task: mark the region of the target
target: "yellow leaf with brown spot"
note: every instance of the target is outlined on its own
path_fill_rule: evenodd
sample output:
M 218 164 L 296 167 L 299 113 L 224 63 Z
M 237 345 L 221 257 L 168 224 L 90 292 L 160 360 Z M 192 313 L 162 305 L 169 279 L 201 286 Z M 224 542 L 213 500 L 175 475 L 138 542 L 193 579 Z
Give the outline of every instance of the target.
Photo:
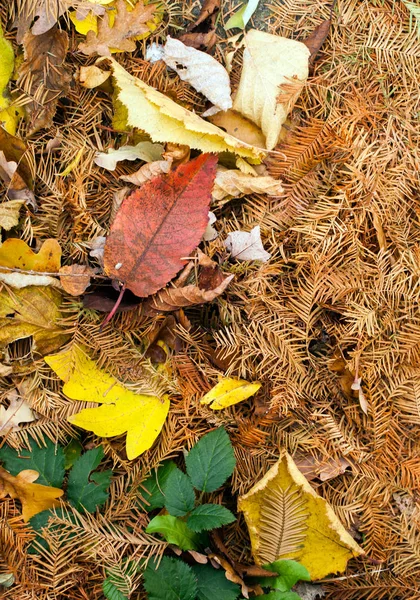
M 9 238 L 0 246 L 0 266 L 11 268 L 17 268 L 30 271 L 58 273 L 61 261 L 61 248 L 56 239 L 47 239 L 42 245 L 38 253 L 34 252 L 23 240 L 16 238 Z

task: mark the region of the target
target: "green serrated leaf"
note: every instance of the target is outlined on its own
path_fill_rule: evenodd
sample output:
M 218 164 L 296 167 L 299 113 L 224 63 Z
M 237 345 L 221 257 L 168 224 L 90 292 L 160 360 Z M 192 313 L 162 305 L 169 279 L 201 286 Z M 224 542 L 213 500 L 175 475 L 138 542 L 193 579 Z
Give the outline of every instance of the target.
M 104 455 L 102 447 L 98 447 L 88 451 L 79 458 L 75 463 L 70 473 L 67 488 L 67 494 L 69 502 L 79 511 L 95 512 L 96 508 L 102 506 L 108 498 L 108 489 L 112 475 L 112 471 L 107 471 L 91 474 L 99 465 Z
M 160 466 L 157 470 L 144 481 L 141 484 L 139 488 L 139 492 L 144 500 L 140 502 L 141 507 L 148 512 L 156 509 L 164 507 L 165 502 L 165 498 L 163 494 L 163 489 L 168 477 L 173 470 L 177 468 L 173 461 L 167 461 Z
M 188 474 L 195 488 L 202 491 L 209 492 L 214 491 L 221 486 L 232 473 L 236 463 L 232 446 L 229 437 L 224 428 L 220 427 L 202 437 L 196 445 L 191 450 L 186 457 L 185 461 Z
M 240 586 L 230 581 L 226 578 L 224 570 L 217 570 L 208 565 L 194 565 L 192 568 L 198 583 L 197 596 L 197 600 L 236 600 L 241 591 Z
M 169 515 L 157 516 L 152 519 L 146 529 L 146 533 L 159 533 L 170 543 L 176 544 L 180 548 L 183 550 L 197 550 L 199 546 L 199 539 L 196 533 L 189 529 L 186 523 L 176 517 Z
M 277 573 L 279 576 L 275 578 L 271 577 L 263 578 L 259 578 L 260 585 L 284 592 L 288 591 L 299 581 L 310 581 L 310 575 L 307 569 L 297 561 L 291 560 L 279 560 L 262 566 L 263 568 L 269 571 Z
M 196 532 L 207 530 L 215 529 L 232 522 L 236 520 L 236 518 L 233 513 L 223 506 L 215 504 L 203 504 L 194 509 L 189 516 L 187 520 L 187 524 L 189 528 Z
M 302 600 L 300 596 L 296 593 L 291 591 L 284 592 L 278 591 L 272 591 L 265 595 L 260 598 L 264 598 L 267 600 Z
M 111 580 L 108 578 L 103 581 L 102 588 L 105 597 L 109 600 L 128 600 L 128 597 L 118 590 L 118 589 L 115 585 Z
M 32 469 L 40 473 L 35 483 L 60 488 L 63 482 L 65 472 L 64 467 L 64 457 L 63 448 L 46 439 L 46 445 L 40 448 L 33 439 L 30 442 L 30 450 L 23 449 L 19 452 L 5 445 L 0 450 L 0 461 L 4 462 L 4 466 L 12 475 L 16 475 L 20 472 L 27 469 Z
M 197 593 L 197 583 L 196 578 L 191 568 L 182 561 L 164 556 L 161 561 L 158 568 L 150 561 L 144 573 L 144 586 L 148 595 L 148 600 L 194 600 Z
M 72 439 L 67 445 L 64 449 L 64 455 L 65 459 L 64 466 L 65 470 L 69 470 L 73 466 L 76 461 L 81 455 L 83 448 L 82 444 L 76 439 Z
M 165 499 L 165 508 L 172 516 L 184 516 L 194 508 L 195 500 L 195 495 L 193 487 L 189 477 L 179 469 L 175 468 L 168 476 L 163 488 Z

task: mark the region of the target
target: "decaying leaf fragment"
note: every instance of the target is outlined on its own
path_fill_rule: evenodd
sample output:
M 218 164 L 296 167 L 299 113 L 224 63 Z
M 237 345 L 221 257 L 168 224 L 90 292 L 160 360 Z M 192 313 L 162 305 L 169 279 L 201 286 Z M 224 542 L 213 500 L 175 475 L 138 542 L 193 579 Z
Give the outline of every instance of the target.
M 0 205 L 0 227 L 7 231 L 14 227 L 18 225 L 19 219 L 20 210 L 25 201 L 21 200 L 9 200 L 11 201 L 2 202 Z
M 222 378 L 200 401 L 201 404 L 209 404 L 213 410 L 221 410 L 245 400 L 256 393 L 261 388 L 261 383 L 257 382 L 250 383 L 244 380 L 229 378 Z
M 279 196 L 284 192 L 281 182 L 268 175 L 266 176 L 254 176 L 235 169 L 229 169 L 219 166 L 216 175 L 212 195 L 215 200 L 223 200 L 241 197 L 248 194 L 256 193 L 265 194 L 269 196 Z
M 60 275 L 60 281 L 63 288 L 66 292 L 73 296 L 78 296 L 82 294 L 90 284 L 91 275 L 95 272 L 91 268 L 85 265 L 74 264 L 67 266 L 61 267 L 59 271 Z
M 116 150 L 114 149 L 109 149 L 108 152 L 97 152 L 94 159 L 95 164 L 101 167 L 111 171 L 115 170 L 118 162 L 126 160 L 132 161 L 135 160 L 142 160 L 148 162 L 156 161 L 160 159 L 164 150 L 163 146 L 159 144 L 155 144 L 147 141 L 143 141 L 134 146 L 123 146 Z
M 338 520 L 330 505 L 315 492 L 296 466 L 291 456 L 283 450 L 278 461 L 254 487 L 238 500 L 238 509 L 244 513 L 250 536 L 253 556 L 256 564 L 260 565 L 282 559 L 294 559 L 308 569 L 312 579 L 321 579 L 329 574 L 343 571 L 351 558 L 364 554 L 363 550 L 347 532 Z
M 55 355 L 45 357 L 45 361 L 64 382 L 63 393 L 73 400 L 96 402 L 102 405 L 95 408 L 88 408 L 68 418 L 71 423 L 88 431 L 93 431 L 97 436 L 110 437 L 127 433 L 126 444 L 127 457 L 130 461 L 151 447 L 161 430 L 166 419 L 169 408 L 169 399 L 166 395 L 162 398 L 143 394 L 137 394 L 127 389 L 114 377 L 99 368 L 94 361 L 89 358 L 83 348 L 73 345 L 70 349 Z
M 0 177 L 7 186 L 7 196 L 12 200 L 19 200 L 31 204 L 36 208 L 36 204 L 33 192 L 33 179 L 29 162 L 26 156 L 27 147 L 23 140 L 12 135 L 2 127 L 0 127 Z
M 130 175 L 120 176 L 121 180 L 126 182 L 131 183 L 139 187 L 148 181 L 160 175 L 168 173 L 170 171 L 172 162 L 168 160 L 158 160 L 153 162 L 144 164 L 135 172 Z
M 177 104 L 171 99 L 130 74 L 113 59 L 108 59 L 113 71 L 113 78 L 117 100 L 127 109 L 127 122 L 129 126 L 138 128 L 149 134 L 154 142 L 168 142 L 183 145 L 206 152 L 220 153 L 225 151 L 229 151 L 259 163 L 265 155 L 265 151 L 234 138 L 192 112 Z
M 22 507 L 22 515 L 25 522 L 29 521 L 31 517 L 43 511 L 56 507 L 60 504 L 58 500 L 63 494 L 63 490 L 56 488 L 33 483 L 40 475 L 36 470 L 26 470 L 22 471 L 16 476 L 12 475 L 0 466 L 0 499 L 9 495 L 13 498 L 20 500 Z
M 10 402 L 7 409 L 2 405 L 0 405 L 0 436 L 12 431 L 19 429 L 19 423 L 25 423 L 34 421 L 36 418 L 30 407 L 24 399 L 20 398 L 16 390 L 15 390 L 7 394 L 7 397 Z
M 259 126 L 266 138 L 266 148 L 270 150 L 276 146 L 280 133 L 281 128 L 301 91 L 308 76 L 309 69 L 308 64 L 310 53 L 309 49 L 301 42 L 255 30 L 251 30 L 245 35 L 244 42 L 243 66 L 239 86 L 233 102 L 233 109 L 239 112 Z
M 264 262 L 266 262 L 272 257 L 263 247 L 260 234 L 260 226 L 255 226 L 250 232 L 236 231 L 229 234 L 224 242 L 226 249 L 230 252 L 232 257 L 240 261 L 245 261 L 258 260 Z

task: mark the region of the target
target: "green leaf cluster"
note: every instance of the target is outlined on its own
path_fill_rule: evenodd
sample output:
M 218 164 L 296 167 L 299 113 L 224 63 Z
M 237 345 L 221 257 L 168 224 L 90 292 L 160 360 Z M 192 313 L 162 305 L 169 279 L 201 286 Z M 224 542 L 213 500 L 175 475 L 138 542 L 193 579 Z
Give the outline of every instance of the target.
M 279 560 L 269 564 L 263 565 L 263 568 L 274 573 L 277 573 L 278 577 L 258 577 L 258 583 L 264 588 L 271 588 L 271 590 L 262 597 L 270 600 L 300 600 L 300 596 L 295 592 L 290 589 L 299 581 L 310 581 L 310 575 L 307 569 L 299 563 L 293 560 Z

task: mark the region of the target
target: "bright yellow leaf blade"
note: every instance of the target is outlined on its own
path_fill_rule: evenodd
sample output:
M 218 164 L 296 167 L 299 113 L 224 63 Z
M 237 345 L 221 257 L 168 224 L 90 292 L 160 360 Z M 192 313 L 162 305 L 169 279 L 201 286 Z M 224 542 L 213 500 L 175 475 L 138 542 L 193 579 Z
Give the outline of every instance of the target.
M 296 466 L 291 456 L 283 452 L 280 459 L 248 493 L 238 499 L 238 509 L 244 513 L 250 536 L 252 551 L 256 564 L 260 565 L 282 559 L 294 559 L 307 568 L 313 580 L 321 579 L 332 573 L 344 571 L 348 560 L 364 553 L 363 549 L 354 541 L 341 524 L 329 504 L 315 492 Z
M 172 100 L 129 73 L 113 59 L 107 59 L 113 69 L 113 79 L 115 87 L 115 95 L 118 101 L 126 107 L 128 125 L 142 130 L 149 134 L 153 142 L 170 142 L 183 145 L 209 153 L 231 152 L 255 162 L 260 162 L 266 154 L 264 150 L 246 143 L 232 136 L 188 110 L 177 104 Z
M 0 109 L 6 109 L 9 105 L 9 101 L 7 97 L 7 93 L 9 81 L 13 73 L 14 67 L 14 54 L 12 44 L 4 37 L 3 30 L 0 23 L 0 101 Z
M 9 238 L 0 246 L 0 266 L 12 268 L 17 268 L 30 271 L 58 273 L 61 262 L 61 248 L 56 239 L 47 239 L 42 245 L 38 253 L 35 253 L 23 240 L 16 238 Z
M 214 410 L 219 410 L 238 403 L 245 400 L 257 392 L 261 388 L 261 383 L 257 382 L 250 383 L 244 380 L 240 380 L 231 378 L 223 378 L 220 382 L 209 391 L 201 400 L 201 404 L 210 404 L 210 408 Z
M 19 499 L 22 505 L 22 514 L 24 521 L 28 521 L 35 515 L 43 511 L 59 506 L 58 498 L 62 496 L 64 492 L 58 488 L 31 483 L 39 477 L 39 472 L 31 470 L 26 470 L 22 471 L 16 476 L 12 475 L 0 466 L 0 498 L 10 495 L 13 498 Z
M 88 357 L 85 351 L 76 345 L 57 355 L 45 357 L 45 361 L 64 382 L 63 391 L 69 398 L 76 400 L 97 402 L 103 405 L 99 407 L 85 409 L 67 419 L 73 424 L 103 437 L 110 437 L 127 433 L 126 445 L 127 457 L 132 460 L 151 447 L 161 430 L 166 419 L 169 409 L 169 399 L 166 395 L 161 399 L 155 396 L 137 394 L 127 389 L 114 377 L 97 367 L 96 363 Z

